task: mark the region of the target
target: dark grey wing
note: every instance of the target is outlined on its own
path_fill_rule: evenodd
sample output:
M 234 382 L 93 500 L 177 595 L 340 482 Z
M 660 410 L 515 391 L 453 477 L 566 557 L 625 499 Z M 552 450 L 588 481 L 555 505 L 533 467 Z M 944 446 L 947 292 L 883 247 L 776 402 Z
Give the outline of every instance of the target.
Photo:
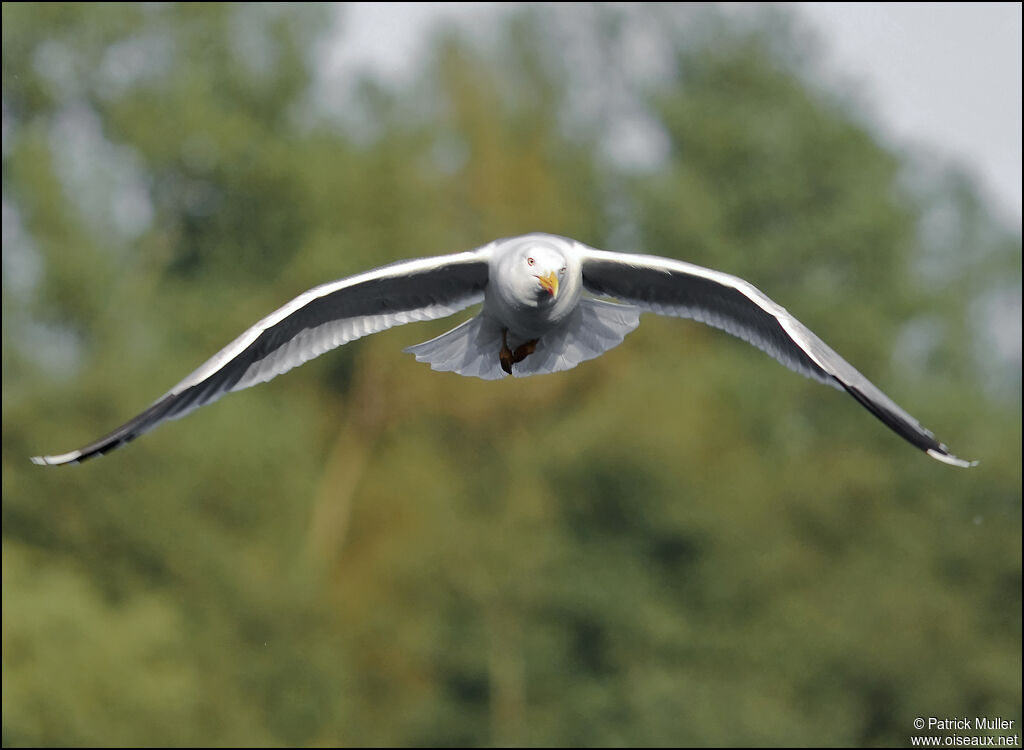
M 761 349 L 792 370 L 834 387 L 844 389 L 900 436 L 938 460 L 961 467 L 974 465 L 955 456 L 915 419 L 902 409 L 798 320 L 752 285 L 737 277 L 680 261 L 655 256 L 614 253 L 592 249 L 577 243 L 581 258 L 584 288 L 595 294 L 612 297 L 657 314 L 695 319 L 725 331 Z
M 78 450 L 61 455 L 32 457 L 34 463 L 49 465 L 73 463 L 113 450 L 165 421 L 181 417 L 231 391 L 237 391 L 268 380 L 323 353 L 355 339 L 404 323 L 445 317 L 482 300 L 488 277 L 488 265 L 492 244 L 475 251 L 423 259 L 402 261 L 310 289 L 250 328 L 139 415 L 106 436 Z

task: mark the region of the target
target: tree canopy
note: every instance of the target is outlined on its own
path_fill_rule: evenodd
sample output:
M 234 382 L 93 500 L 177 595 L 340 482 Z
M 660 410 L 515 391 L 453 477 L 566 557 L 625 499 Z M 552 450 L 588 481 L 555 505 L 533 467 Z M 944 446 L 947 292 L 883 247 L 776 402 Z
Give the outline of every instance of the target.
M 992 218 L 971 182 L 956 169 L 887 147 L 854 96 L 823 83 L 815 40 L 781 9 L 732 13 L 705 6 L 539 6 L 511 12 L 486 40 L 451 28 L 433 39 L 415 80 L 395 83 L 365 77 L 336 92 L 321 80 L 320 52 L 334 40 L 333 9 L 317 5 L 4 3 L 3 8 L 3 745 L 905 745 L 918 716 L 1021 716 L 1021 352 L 998 347 L 1001 317 L 1020 314 L 1021 237 Z M 152 433 L 106 458 L 59 471 L 29 465 L 28 456 L 76 447 L 126 420 L 253 322 L 309 287 L 397 259 L 452 252 L 531 230 L 567 235 L 598 247 L 679 258 L 743 276 L 780 302 L 978 468 L 961 472 L 919 455 L 843 395 L 796 376 L 746 344 L 693 322 L 647 317 L 619 348 L 570 372 L 490 383 L 431 371 L 399 350 L 451 328 L 450 320 L 402 327 L 357 342 Z M 639 128 L 655 146 L 647 162 L 621 157 L 621 141 Z

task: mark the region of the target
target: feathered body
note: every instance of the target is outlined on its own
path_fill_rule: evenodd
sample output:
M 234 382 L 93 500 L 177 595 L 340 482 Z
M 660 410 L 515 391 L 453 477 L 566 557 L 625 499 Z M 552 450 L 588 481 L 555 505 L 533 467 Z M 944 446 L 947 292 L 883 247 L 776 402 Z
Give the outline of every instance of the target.
M 695 319 L 745 340 L 798 373 L 848 392 L 895 432 L 936 459 L 959 467 L 972 464 L 954 456 L 929 432 L 795 318 L 748 282 L 731 275 L 672 259 L 597 250 L 569 238 L 539 233 L 495 241 L 473 251 L 400 262 L 313 288 L 258 322 L 132 420 L 103 438 L 68 454 L 32 458 L 34 462 L 51 465 L 73 463 L 108 452 L 167 420 L 179 418 L 225 394 L 263 382 L 346 342 L 396 325 L 444 317 L 482 301 L 480 313 L 445 334 L 406 349 L 434 369 L 491 380 L 511 375 L 528 376 L 570 369 L 617 346 L 638 325 L 641 312 Z

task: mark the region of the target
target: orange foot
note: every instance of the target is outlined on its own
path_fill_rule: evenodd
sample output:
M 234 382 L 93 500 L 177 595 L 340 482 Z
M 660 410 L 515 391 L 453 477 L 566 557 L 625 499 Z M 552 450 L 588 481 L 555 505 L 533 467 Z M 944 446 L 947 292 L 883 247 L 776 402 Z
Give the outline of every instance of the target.
M 514 351 L 509 348 L 507 342 L 507 329 L 503 329 L 502 334 L 502 346 L 499 352 L 499 360 L 502 368 L 507 374 L 512 374 L 512 365 L 520 362 L 535 351 L 538 342 L 538 338 L 528 341 L 517 347 Z

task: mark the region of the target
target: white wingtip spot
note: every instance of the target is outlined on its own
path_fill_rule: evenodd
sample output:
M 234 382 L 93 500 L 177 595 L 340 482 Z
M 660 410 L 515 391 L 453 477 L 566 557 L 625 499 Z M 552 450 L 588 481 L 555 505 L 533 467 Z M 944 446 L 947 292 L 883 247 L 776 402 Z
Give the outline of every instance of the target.
M 69 453 L 53 456 L 36 456 L 29 458 L 35 465 L 53 466 L 77 462 L 81 455 L 80 451 L 74 451 Z
M 942 453 L 933 449 L 928 449 L 927 453 L 934 458 L 947 464 L 957 466 L 963 468 L 970 468 L 978 465 L 979 461 L 967 461 L 959 458 L 951 454 L 946 453 Z

